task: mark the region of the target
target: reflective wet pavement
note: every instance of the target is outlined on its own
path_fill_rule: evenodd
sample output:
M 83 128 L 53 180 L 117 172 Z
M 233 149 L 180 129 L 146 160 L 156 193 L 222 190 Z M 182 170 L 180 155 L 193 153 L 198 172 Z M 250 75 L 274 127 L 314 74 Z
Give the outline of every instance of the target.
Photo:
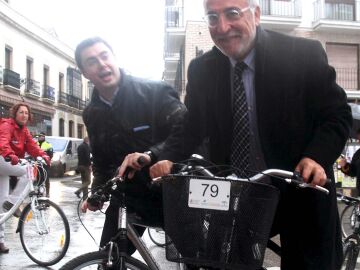
M 75 196 L 74 192 L 80 185 L 80 181 L 79 176 L 68 176 L 61 178 L 51 178 L 50 199 L 60 205 L 69 220 L 70 228 L 70 245 L 66 255 L 59 263 L 49 267 L 43 267 L 39 266 L 30 260 L 25 253 L 21 245 L 19 234 L 15 233 L 18 220 L 17 218 L 12 218 L 6 222 L 5 234 L 6 240 L 6 244 L 10 249 L 9 254 L 0 254 L 0 269 L 12 270 L 25 269 L 46 269 L 53 270 L 58 269 L 64 264 L 73 258 L 85 253 L 97 250 L 105 215 L 99 212 L 89 212 L 85 214 L 79 214 L 84 225 L 80 222 L 77 211 L 78 207 L 79 199 Z M 178 269 L 177 264 L 166 261 L 164 249 L 153 244 L 146 233 L 142 236 L 163 270 L 173 270 Z M 273 255 L 267 255 L 266 260 L 266 266 L 273 266 L 279 265 L 279 260 L 277 256 Z M 88 234 L 84 226 L 89 230 L 95 241 Z M 279 268 L 275 267 L 270 269 L 274 270 Z M 139 254 L 134 256 L 139 258 Z
M 6 222 L 5 234 L 6 244 L 10 249 L 9 254 L 0 254 L 0 269 L 12 270 L 27 269 L 58 269 L 64 264 L 73 258 L 85 253 L 97 250 L 100 238 L 105 215 L 98 211 L 94 213 L 89 211 L 85 214 L 80 214 L 81 220 L 84 226 L 80 222 L 77 209 L 79 201 L 74 192 L 80 185 L 80 180 L 79 176 L 67 176 L 62 178 L 51 178 L 50 199 L 60 205 L 69 221 L 70 227 L 70 244 L 66 256 L 58 263 L 49 267 L 41 267 L 34 263 L 24 252 L 20 242 L 20 238 L 16 231 L 18 219 L 13 217 Z M 146 232 L 143 238 L 149 245 L 150 250 L 159 261 L 163 268 L 168 270 L 177 269 L 176 265 L 165 260 L 164 249 L 153 245 Z M 94 241 L 87 232 L 86 228 L 94 238 Z M 139 258 L 139 254 L 134 256 Z

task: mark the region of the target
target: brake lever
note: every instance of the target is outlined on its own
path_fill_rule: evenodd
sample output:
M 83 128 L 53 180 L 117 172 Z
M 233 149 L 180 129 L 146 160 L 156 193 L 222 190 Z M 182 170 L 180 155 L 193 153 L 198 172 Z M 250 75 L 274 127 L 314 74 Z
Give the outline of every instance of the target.
M 299 172 L 294 172 L 294 176 L 291 178 L 285 178 L 285 181 L 296 186 L 296 187 L 303 188 L 312 188 L 323 192 L 327 194 L 327 195 L 329 194 L 329 190 L 321 186 L 308 183 L 304 182 L 303 178 L 297 173 Z
M 323 192 L 327 194 L 327 195 L 329 194 L 329 190 L 321 186 L 317 185 L 315 185 L 307 183 L 303 183 L 298 186 L 301 188 L 312 188 Z

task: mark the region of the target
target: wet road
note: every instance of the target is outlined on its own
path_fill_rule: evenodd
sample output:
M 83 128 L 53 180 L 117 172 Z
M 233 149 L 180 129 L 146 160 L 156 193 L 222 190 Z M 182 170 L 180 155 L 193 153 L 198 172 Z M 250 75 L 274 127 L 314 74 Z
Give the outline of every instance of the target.
M 70 245 L 66 256 L 58 263 L 50 267 L 42 267 L 37 265 L 29 259 L 23 250 L 20 241 L 19 235 L 15 232 L 18 219 L 12 218 L 6 222 L 6 244 L 10 249 L 9 254 L 0 254 L 0 269 L 12 270 L 25 269 L 45 269 L 54 270 L 58 269 L 69 260 L 84 253 L 94 251 L 98 249 L 97 243 L 99 242 L 104 219 L 104 214 L 97 212 L 90 212 L 80 215 L 81 219 L 84 224 L 83 226 L 79 219 L 77 211 L 79 199 L 75 196 L 74 192 L 80 185 L 80 181 L 79 176 L 67 176 L 63 178 L 51 178 L 50 199 L 60 205 L 69 220 L 71 235 Z M 171 270 L 179 269 L 176 264 L 166 261 L 164 249 L 153 244 L 146 233 L 142 236 L 160 265 L 162 269 Z M 270 253 L 266 255 L 265 266 L 279 266 L 279 257 Z M 84 226 L 85 226 L 90 232 L 94 238 L 95 242 L 88 234 Z M 272 270 L 281 269 L 277 267 L 268 268 Z M 139 258 L 139 254 L 134 256 Z

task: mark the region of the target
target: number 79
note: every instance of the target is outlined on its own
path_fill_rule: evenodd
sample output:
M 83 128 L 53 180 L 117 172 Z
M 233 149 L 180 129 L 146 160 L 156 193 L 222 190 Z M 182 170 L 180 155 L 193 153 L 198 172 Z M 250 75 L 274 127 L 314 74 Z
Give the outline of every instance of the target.
M 211 184 L 202 184 L 203 188 L 204 186 L 203 195 L 201 196 L 205 197 L 207 194 L 207 192 L 211 192 L 210 193 L 209 195 L 212 197 L 217 197 L 217 196 L 219 192 L 219 187 L 215 184 L 209 185 Z

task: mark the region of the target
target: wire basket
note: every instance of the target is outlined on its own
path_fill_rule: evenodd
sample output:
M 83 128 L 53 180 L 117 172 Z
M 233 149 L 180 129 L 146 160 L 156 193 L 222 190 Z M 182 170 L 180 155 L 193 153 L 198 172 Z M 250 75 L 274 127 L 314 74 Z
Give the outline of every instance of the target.
M 163 199 L 165 228 L 167 240 L 166 251 L 166 258 L 170 261 L 186 263 L 201 266 L 208 266 L 225 269 L 249 270 L 261 268 L 272 224 L 279 198 L 279 193 L 278 189 L 270 185 L 245 181 L 223 180 L 230 184 L 228 210 L 218 210 L 189 207 L 189 189 L 191 181 L 204 180 L 215 181 L 220 179 L 212 179 L 196 176 L 181 176 L 169 175 L 163 181 Z

